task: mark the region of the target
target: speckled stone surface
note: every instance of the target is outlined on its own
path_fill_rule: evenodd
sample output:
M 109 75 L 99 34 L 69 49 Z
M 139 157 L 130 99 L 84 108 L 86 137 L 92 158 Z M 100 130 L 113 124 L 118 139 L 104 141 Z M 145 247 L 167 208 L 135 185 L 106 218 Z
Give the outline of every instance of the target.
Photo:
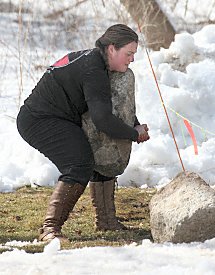
M 92 148 L 94 153 L 95 163 L 95 170 L 101 174 L 105 176 L 113 177 L 122 174 L 126 167 L 128 163 L 130 155 L 132 142 L 129 140 L 113 139 L 108 136 L 104 133 L 98 131 L 92 121 L 90 117 L 88 112 L 82 116 L 82 120 L 83 128 L 87 136 Z M 130 126 L 134 127 L 135 115 L 135 79 L 132 70 L 129 69 L 124 73 L 115 72 L 110 74 L 111 84 L 112 97 L 113 109 L 113 113 L 120 118 L 126 123 Z
M 183 172 L 178 175 L 168 184 L 160 190 L 153 196 L 150 202 L 150 223 L 151 231 L 154 241 L 160 243 L 167 242 L 180 243 L 201 242 L 215 237 L 215 190 L 208 185 L 200 176 L 192 172 Z

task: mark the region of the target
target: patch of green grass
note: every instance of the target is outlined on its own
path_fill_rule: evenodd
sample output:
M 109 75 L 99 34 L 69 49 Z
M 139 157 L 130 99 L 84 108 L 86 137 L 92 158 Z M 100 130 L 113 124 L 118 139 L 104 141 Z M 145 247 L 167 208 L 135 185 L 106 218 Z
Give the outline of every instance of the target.
M 94 213 L 89 194 L 88 187 L 79 200 L 69 218 L 63 227 L 63 232 L 69 239 L 71 243 L 63 246 L 64 249 L 79 248 L 88 246 L 120 246 L 134 242 L 139 243 L 146 238 L 151 238 L 149 220 L 149 210 L 148 205 L 151 198 L 156 191 L 152 189 L 128 188 L 119 188 L 115 193 L 115 200 L 118 219 L 130 229 L 123 231 L 112 231 L 102 232 L 94 230 Z M 38 238 L 38 230 L 42 225 L 46 212 L 49 199 L 54 188 L 42 187 L 36 188 L 24 187 L 13 193 L 0 193 L 0 242 L 3 246 L 0 249 L 0 253 L 11 249 L 3 244 L 12 240 L 21 241 L 32 241 Z M 45 244 L 32 244 L 32 243 L 20 248 L 30 253 L 42 252 Z

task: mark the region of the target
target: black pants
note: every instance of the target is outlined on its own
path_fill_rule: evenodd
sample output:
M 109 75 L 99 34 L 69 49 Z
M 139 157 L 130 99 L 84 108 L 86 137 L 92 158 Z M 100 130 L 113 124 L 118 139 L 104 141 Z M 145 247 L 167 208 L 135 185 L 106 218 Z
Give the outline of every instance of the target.
M 86 186 L 89 180 L 94 181 L 106 181 L 112 179 L 101 175 L 98 172 L 94 171 L 94 159 L 92 149 L 82 129 L 77 125 L 70 121 L 55 117 L 51 117 L 37 118 L 31 115 L 31 113 L 27 110 L 25 106 L 22 106 L 17 118 L 17 127 L 20 134 L 27 143 L 42 153 L 55 164 L 58 169 L 62 174 L 59 178 L 59 180 L 69 183 L 79 183 Z

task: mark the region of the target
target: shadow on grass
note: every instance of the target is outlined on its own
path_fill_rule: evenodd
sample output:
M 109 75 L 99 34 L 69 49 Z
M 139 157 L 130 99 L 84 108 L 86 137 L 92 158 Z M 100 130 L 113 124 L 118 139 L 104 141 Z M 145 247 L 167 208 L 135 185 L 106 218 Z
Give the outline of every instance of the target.
M 152 238 L 151 231 L 149 230 L 134 228 L 136 229 L 131 229 L 120 231 L 121 230 L 115 231 L 107 231 L 103 232 L 99 231 L 91 235 L 77 234 L 72 234 L 72 233 L 68 235 L 69 239 L 74 242 L 76 241 L 79 242 L 86 241 L 97 242 L 102 240 L 103 241 L 107 241 L 108 243 L 113 242 L 118 242 L 123 244 L 132 242 L 141 243 L 143 239 L 150 239 L 152 242 Z

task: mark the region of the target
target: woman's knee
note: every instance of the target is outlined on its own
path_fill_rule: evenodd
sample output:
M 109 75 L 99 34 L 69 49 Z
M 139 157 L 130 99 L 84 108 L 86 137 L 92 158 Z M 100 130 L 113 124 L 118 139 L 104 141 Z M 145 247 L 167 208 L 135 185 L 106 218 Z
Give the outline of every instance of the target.
M 94 169 L 94 161 L 91 162 L 91 163 L 79 165 L 73 165 L 59 177 L 59 181 L 60 179 L 61 181 L 73 184 L 74 183 L 79 183 L 85 186 L 87 185 L 93 173 Z
M 115 179 L 115 177 L 108 177 L 103 175 L 96 171 L 93 171 L 93 173 L 90 179 L 90 181 L 95 182 L 102 182 L 109 181 Z

